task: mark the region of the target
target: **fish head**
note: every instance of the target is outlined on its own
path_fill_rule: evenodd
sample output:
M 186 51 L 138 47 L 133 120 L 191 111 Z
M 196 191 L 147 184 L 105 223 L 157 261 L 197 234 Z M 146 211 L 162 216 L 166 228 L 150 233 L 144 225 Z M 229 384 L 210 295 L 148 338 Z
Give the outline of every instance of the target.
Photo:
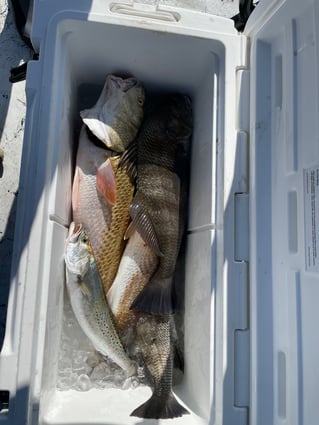
M 178 142 L 186 139 L 190 137 L 192 132 L 192 107 L 191 100 L 188 96 L 179 94 L 175 94 L 170 96 L 168 100 L 168 113 L 167 134 L 169 139 Z
M 136 78 L 132 77 L 124 79 L 113 75 L 108 75 L 99 99 L 93 108 L 84 110 L 80 114 L 83 121 L 89 128 L 95 136 L 101 140 L 108 148 L 118 152 L 123 152 L 129 144 L 135 137 L 143 119 L 145 94 L 142 84 Z
M 90 259 L 92 255 L 92 249 L 87 232 L 86 231 L 81 224 L 77 224 L 73 222 L 70 225 L 67 240 L 66 238 L 65 255 L 65 259 L 66 265 L 70 272 L 83 277 L 87 271 L 90 263 Z

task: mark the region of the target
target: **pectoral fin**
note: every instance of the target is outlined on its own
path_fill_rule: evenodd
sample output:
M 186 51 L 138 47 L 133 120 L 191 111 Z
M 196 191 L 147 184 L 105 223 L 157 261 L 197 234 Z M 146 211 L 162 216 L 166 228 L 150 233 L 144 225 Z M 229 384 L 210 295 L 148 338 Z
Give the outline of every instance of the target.
M 110 159 L 107 159 L 98 169 L 96 173 L 96 183 L 97 189 L 102 196 L 113 206 L 116 202 L 116 185 L 115 174 Z
M 130 143 L 130 144 L 126 150 L 123 154 L 119 163 L 119 167 L 125 169 L 127 174 L 131 179 L 134 183 L 137 177 L 137 143 L 134 139 L 134 141 Z
M 83 282 L 81 282 L 80 286 L 81 292 L 82 292 L 84 296 L 89 297 L 91 292 L 90 291 L 89 287 Z
M 81 176 L 78 168 L 76 168 L 73 184 L 72 191 L 72 206 L 74 210 L 79 208 L 80 204 L 80 188 Z
M 139 192 L 137 192 L 130 207 L 130 213 L 132 220 L 132 226 L 134 226 L 134 229 L 138 231 L 145 243 L 149 245 L 152 250 L 159 256 L 163 256 L 163 253 L 161 251 L 160 246 L 157 235 L 150 217 L 148 213 L 145 208 L 145 204 L 143 201 L 143 195 Z

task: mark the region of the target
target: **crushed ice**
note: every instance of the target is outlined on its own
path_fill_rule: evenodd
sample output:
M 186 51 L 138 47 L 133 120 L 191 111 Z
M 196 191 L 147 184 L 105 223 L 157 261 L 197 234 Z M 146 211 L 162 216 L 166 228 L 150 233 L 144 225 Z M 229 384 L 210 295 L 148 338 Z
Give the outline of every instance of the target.
M 144 377 L 143 368 L 139 368 L 138 373 L 138 377 L 126 378 L 125 372 L 109 359 L 106 359 L 96 352 L 93 346 L 83 332 L 77 322 L 67 297 L 65 297 L 63 320 L 62 331 L 59 354 L 57 388 L 62 391 L 71 389 L 79 391 L 87 391 L 93 388 L 101 389 L 112 388 L 120 388 L 125 390 L 131 388 L 135 388 L 143 383 Z

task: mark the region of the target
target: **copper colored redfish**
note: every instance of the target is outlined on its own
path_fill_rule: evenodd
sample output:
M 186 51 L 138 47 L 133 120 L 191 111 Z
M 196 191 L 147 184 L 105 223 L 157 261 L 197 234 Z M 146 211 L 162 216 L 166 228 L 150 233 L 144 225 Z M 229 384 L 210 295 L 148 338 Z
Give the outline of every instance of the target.
M 89 233 L 92 246 L 105 291 L 106 294 L 115 277 L 120 260 L 125 244 L 123 237 L 129 221 L 129 206 L 132 199 L 134 188 L 124 170 L 118 168 L 119 157 L 111 157 L 110 151 L 96 146 L 90 141 L 84 126 L 81 131 L 74 178 L 72 198 L 73 216 L 74 221 L 82 223 Z
M 104 288 L 106 294 L 114 281 L 125 245 L 124 235 L 130 219 L 129 210 L 129 206 L 132 200 L 134 188 L 128 176 L 123 169 L 118 168 L 120 157 L 110 157 L 104 165 L 99 169 L 97 177 L 97 184 L 100 188 L 101 194 L 104 188 L 109 191 L 104 182 L 110 180 L 106 176 L 113 173 L 116 188 L 115 197 L 112 201 L 113 205 L 111 215 L 111 223 L 108 232 L 104 235 L 101 234 L 101 245 L 96 251 L 96 255 L 99 260 L 99 270 L 101 270 L 101 276 Z M 104 197 L 109 198 L 107 192 Z
M 130 333 L 129 329 L 134 326 L 139 313 L 133 311 L 130 307 L 132 303 L 148 282 L 151 277 L 154 273 L 158 265 L 158 257 L 152 249 L 146 244 L 137 231 L 134 231 L 128 241 L 122 256 L 116 277 L 110 289 L 107 294 L 107 298 L 111 309 L 115 318 L 118 328 L 121 334 Z

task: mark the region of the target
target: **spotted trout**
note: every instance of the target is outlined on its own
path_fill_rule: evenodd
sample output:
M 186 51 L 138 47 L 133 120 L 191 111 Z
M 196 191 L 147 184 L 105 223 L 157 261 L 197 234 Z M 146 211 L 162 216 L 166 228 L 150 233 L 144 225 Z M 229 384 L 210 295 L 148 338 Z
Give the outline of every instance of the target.
M 152 314 L 169 314 L 173 312 L 174 308 L 172 300 L 172 285 L 174 270 L 182 236 L 181 223 L 185 221 L 180 216 L 185 213 L 180 210 L 181 196 L 180 181 L 175 169 L 176 156 L 179 144 L 187 143 L 192 131 L 192 112 L 190 99 L 186 96 L 177 94 L 168 96 L 146 117 L 136 138 L 123 155 L 120 164 L 136 182 L 137 191 L 130 206 L 130 214 L 132 221 L 130 227 L 137 230 L 145 241 L 159 257 L 159 266 L 150 281 L 133 302 L 131 308 L 135 310 Z
M 135 375 L 136 371 L 136 365 L 127 355 L 123 347 L 114 324 L 111 311 L 107 302 L 99 274 L 90 243 L 88 234 L 81 224 L 75 224 L 73 221 L 70 226 L 68 235 L 65 246 L 66 284 L 72 308 L 81 328 L 90 340 L 97 351 L 103 355 L 108 357 L 121 367 L 126 372 L 128 377 Z
M 106 81 L 99 97 L 95 105 L 91 108 L 83 110 L 80 114 L 83 121 L 88 127 L 93 134 L 109 148 L 117 152 L 123 152 L 136 135 L 143 118 L 144 90 L 141 84 L 136 78 L 132 77 L 125 79 L 111 74 L 107 76 Z

